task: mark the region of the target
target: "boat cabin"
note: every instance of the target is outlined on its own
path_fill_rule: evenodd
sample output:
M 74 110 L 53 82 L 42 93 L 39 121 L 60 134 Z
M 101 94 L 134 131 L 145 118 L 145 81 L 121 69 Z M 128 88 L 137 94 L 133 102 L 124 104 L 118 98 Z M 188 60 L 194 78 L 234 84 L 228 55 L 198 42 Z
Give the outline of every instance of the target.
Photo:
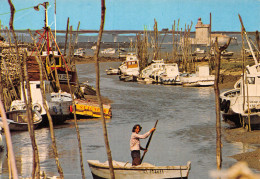
M 209 66 L 207 65 L 203 65 L 205 66 L 197 66 L 196 69 L 196 75 L 197 77 L 204 76 L 209 76 L 210 75 L 209 70 Z

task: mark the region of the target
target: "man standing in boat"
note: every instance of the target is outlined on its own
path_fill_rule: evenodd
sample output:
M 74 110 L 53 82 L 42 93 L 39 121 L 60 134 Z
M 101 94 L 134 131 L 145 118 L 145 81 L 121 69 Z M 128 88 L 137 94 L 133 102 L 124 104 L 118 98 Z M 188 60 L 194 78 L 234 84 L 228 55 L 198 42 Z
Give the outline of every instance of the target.
M 140 154 L 140 150 L 148 150 L 140 146 L 140 140 L 138 139 L 144 139 L 148 137 L 156 128 L 152 128 L 151 130 L 146 133 L 142 135 L 139 134 L 142 128 L 139 124 L 137 124 L 133 127 L 132 132 L 132 133 L 130 141 L 130 146 L 132 161 L 132 165 L 135 166 L 140 165 L 141 163 Z

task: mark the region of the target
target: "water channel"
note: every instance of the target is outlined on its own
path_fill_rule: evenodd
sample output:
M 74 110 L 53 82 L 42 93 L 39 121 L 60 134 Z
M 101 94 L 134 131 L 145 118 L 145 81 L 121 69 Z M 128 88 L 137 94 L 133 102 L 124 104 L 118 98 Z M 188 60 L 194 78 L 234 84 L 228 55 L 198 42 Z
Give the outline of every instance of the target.
M 159 120 L 158 124 L 144 161 L 156 165 L 185 165 L 187 161 L 191 161 L 191 171 L 189 177 L 191 179 L 205 179 L 209 178 L 209 171 L 216 169 L 216 137 L 215 123 L 216 119 L 215 114 L 214 91 L 213 87 L 199 88 L 187 88 L 179 86 L 148 85 L 129 82 L 120 82 L 118 76 L 107 76 L 104 71 L 110 67 L 118 67 L 120 63 L 116 62 L 100 63 L 101 77 L 101 94 L 113 100 L 112 107 L 113 118 L 107 121 L 107 126 L 111 151 L 113 160 L 120 161 L 127 161 L 131 162 L 131 158 L 129 148 L 129 143 L 132 127 L 138 123 L 143 127 L 142 134 L 154 126 L 156 120 Z M 75 128 L 73 122 L 68 121 L 65 125 L 55 126 L 55 133 L 60 162 L 64 172 L 65 178 L 81 178 L 80 164 L 77 138 Z M 80 119 L 78 123 L 80 130 L 84 161 L 85 174 L 87 178 L 93 178 L 87 163 L 88 159 L 99 160 L 104 163 L 107 159 L 103 136 L 102 124 L 100 119 Z M 28 132 L 16 132 L 12 134 L 12 139 L 19 176 L 26 177 L 31 176 L 32 160 L 32 149 Z M 50 134 L 48 128 L 36 129 L 36 139 L 39 150 L 41 164 L 41 170 L 45 171 L 48 175 L 58 175 L 54 157 L 52 153 Z M 237 161 L 228 156 L 240 153 L 245 149 L 241 144 L 229 143 L 222 139 L 223 146 L 222 150 L 223 160 L 223 168 L 228 168 Z M 84 82 L 88 81 L 90 85 L 95 86 L 95 64 L 79 64 L 77 68 L 80 82 Z M 8 178 L 8 169 L 6 153 L 0 153 L 0 179 Z M 146 145 L 147 140 L 141 140 L 142 147 Z M 222 123 L 222 126 L 227 127 L 227 124 Z

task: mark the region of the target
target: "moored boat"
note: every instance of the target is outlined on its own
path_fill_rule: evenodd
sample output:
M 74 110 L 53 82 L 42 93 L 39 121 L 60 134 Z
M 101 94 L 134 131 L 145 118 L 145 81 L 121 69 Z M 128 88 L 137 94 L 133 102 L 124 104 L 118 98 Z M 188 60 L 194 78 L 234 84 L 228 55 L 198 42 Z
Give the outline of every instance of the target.
M 180 74 L 179 70 L 178 65 L 177 63 L 174 63 L 170 64 L 164 64 L 166 65 L 162 68 L 164 68 L 164 72 L 158 77 L 160 77 L 160 81 L 162 84 L 169 85 L 176 85 L 181 84 L 180 77 L 179 79 L 180 75 Z
M 70 108 L 72 104 L 72 98 L 70 93 L 60 91 L 58 92 L 53 92 L 50 81 L 44 81 L 45 96 L 47 105 L 54 124 L 60 124 L 64 122 L 71 113 Z M 47 114 L 43 104 L 43 98 L 41 92 L 40 85 L 40 81 L 30 81 L 30 86 L 32 97 L 32 109 L 38 111 L 44 118 L 43 123 L 48 123 L 46 116 Z M 12 101 L 10 109 L 10 111 L 21 110 L 25 110 L 26 108 L 24 101 L 24 97 L 21 93 L 21 99 Z M 26 94 L 27 96 L 27 91 Z
M 181 179 L 179 178 L 187 179 L 191 168 L 191 161 L 187 162 L 187 165 L 179 166 L 155 166 L 151 164 L 147 163 L 143 163 L 143 164 L 137 166 L 133 166 L 129 163 L 113 161 L 113 169 L 114 167 L 115 178 L 120 179 L 153 179 L 166 178 Z M 110 178 L 110 176 L 108 162 L 102 163 L 101 163 L 97 160 L 89 160 L 87 161 L 88 163 L 90 168 L 94 179 L 101 179 Z
M 106 74 L 109 75 L 119 75 L 120 73 L 120 69 L 118 68 L 111 68 L 110 66 L 110 68 L 106 70 Z
M 136 81 L 136 80 L 139 75 L 139 71 L 140 69 L 139 64 L 139 60 L 136 55 L 131 53 L 126 56 L 126 61 L 123 62 L 119 67 L 121 74 L 119 78 L 120 80 L 129 82 L 130 81 Z
M 180 77 L 180 80 L 183 86 L 190 87 L 200 87 L 213 86 L 215 81 L 215 76 L 209 74 L 209 66 L 207 65 L 203 65 L 205 66 L 198 66 L 196 69 L 196 73 L 194 74 L 187 74 L 183 73 Z
M 8 119 L 9 127 L 10 131 L 24 131 L 28 130 L 28 120 L 26 112 L 26 110 L 13 110 L 15 111 L 10 111 L 6 112 L 6 114 Z M 42 121 L 42 117 L 38 111 L 33 111 L 33 128 L 35 129 L 40 125 Z
M 85 99 L 77 99 L 73 100 L 75 101 L 76 114 L 79 115 L 93 117 L 97 118 L 101 117 L 100 107 L 99 106 L 97 102 L 89 101 Z M 103 108 L 104 116 L 106 119 L 110 119 L 112 117 L 112 113 L 111 106 L 110 104 L 103 104 Z M 72 110 L 71 112 L 73 112 Z
M 247 66 L 245 75 L 240 78 L 235 84 L 233 89 L 226 91 L 220 94 L 221 104 L 221 112 L 224 120 L 228 120 L 233 122 L 238 125 L 241 123 L 242 118 L 246 124 L 259 125 L 260 123 L 260 93 L 259 89 L 260 83 L 259 73 L 260 65 L 259 64 L 251 66 L 252 67 Z M 250 122 L 249 120 L 250 117 Z

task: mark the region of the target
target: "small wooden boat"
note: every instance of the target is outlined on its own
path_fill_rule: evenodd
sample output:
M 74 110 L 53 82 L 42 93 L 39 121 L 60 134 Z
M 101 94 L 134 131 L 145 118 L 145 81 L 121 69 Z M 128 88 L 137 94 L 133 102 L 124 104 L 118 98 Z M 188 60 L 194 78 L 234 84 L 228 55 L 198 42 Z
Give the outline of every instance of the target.
M 187 165 L 181 166 L 156 166 L 146 163 L 136 166 L 132 166 L 132 164 L 128 163 L 113 161 L 113 165 L 115 176 L 116 179 L 151 179 L 168 178 L 172 178 L 176 179 L 179 178 L 187 179 L 188 177 L 191 166 L 191 161 L 187 162 Z M 109 162 L 101 163 L 97 160 L 89 160 L 87 161 L 88 163 L 90 168 L 94 179 L 99 178 L 99 179 L 104 178 L 110 178 L 110 173 L 108 163 Z
M 28 130 L 28 125 L 27 123 L 28 121 L 26 113 L 26 110 L 16 110 L 7 112 L 6 113 L 8 119 L 9 127 L 10 131 L 24 131 Z M 35 130 L 42 121 L 42 117 L 38 111 L 33 111 L 33 126 Z M 0 120 L 2 120 L 1 118 Z
M 119 75 L 120 73 L 120 69 L 116 68 L 111 68 L 110 66 L 110 68 L 106 70 L 107 75 Z

